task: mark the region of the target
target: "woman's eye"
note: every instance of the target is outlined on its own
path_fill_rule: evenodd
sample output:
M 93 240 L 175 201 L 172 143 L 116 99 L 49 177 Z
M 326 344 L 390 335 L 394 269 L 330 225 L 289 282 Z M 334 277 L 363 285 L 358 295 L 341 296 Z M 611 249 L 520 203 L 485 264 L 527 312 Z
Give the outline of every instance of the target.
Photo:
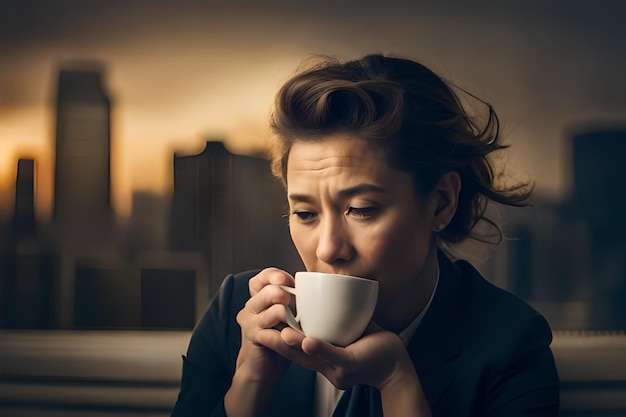
M 299 220 L 303 222 L 307 222 L 312 220 L 316 217 L 316 213 L 307 211 L 294 211 L 293 214 L 298 217 Z
M 379 207 L 373 206 L 369 207 L 351 207 L 347 210 L 347 214 L 348 214 L 358 219 L 366 219 L 374 217 L 379 211 Z

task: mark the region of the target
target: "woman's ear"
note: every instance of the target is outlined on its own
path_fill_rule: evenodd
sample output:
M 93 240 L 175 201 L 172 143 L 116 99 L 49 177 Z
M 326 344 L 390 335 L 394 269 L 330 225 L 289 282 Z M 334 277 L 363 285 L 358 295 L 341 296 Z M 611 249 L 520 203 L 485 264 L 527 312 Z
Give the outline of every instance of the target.
M 441 232 L 450 223 L 456 212 L 458 205 L 458 200 L 461 187 L 461 179 L 459 173 L 455 171 L 450 171 L 442 176 L 437 185 L 433 195 L 436 206 L 433 219 L 432 229 L 437 232 Z

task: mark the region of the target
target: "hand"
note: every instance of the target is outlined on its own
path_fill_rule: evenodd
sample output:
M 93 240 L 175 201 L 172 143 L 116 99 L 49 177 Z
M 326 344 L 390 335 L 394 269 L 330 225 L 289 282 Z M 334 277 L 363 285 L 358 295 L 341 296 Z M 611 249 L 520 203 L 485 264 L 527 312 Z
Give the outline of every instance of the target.
M 249 281 L 249 289 L 251 297 L 237 316 L 237 321 L 241 328 L 242 336 L 242 342 L 236 365 L 236 371 L 245 370 L 249 378 L 266 382 L 277 382 L 286 370 L 289 361 L 275 351 L 265 346 L 281 342 L 280 334 L 276 327 L 284 327 L 285 318 L 284 305 L 289 305 L 292 296 L 278 286 L 281 285 L 294 286 L 294 278 L 284 271 L 274 268 L 269 268 L 262 271 Z
M 320 372 L 339 389 L 346 389 L 358 384 L 373 386 L 380 391 L 384 416 L 392 417 L 398 416 L 407 417 L 431 417 L 431 412 L 413 364 L 402 340 L 395 334 L 370 323 L 363 336 L 352 344 L 344 348 L 338 347 L 323 341 L 305 336 L 287 327 L 281 331 L 282 342 L 273 341 L 269 347 L 302 366 Z
M 401 370 L 406 369 L 407 365 L 412 370 L 413 366 L 404 344 L 397 334 L 381 329 L 375 323 L 371 323 L 363 336 L 352 344 L 344 348 L 335 346 L 324 341 L 304 336 L 290 328 L 284 328 L 281 332 L 281 342 L 273 342 L 268 347 L 302 366 L 323 373 L 337 388 L 346 389 L 356 384 L 371 385 L 382 391 L 392 379 L 396 378 Z
M 279 287 L 279 285 L 294 286 L 294 278 L 284 271 L 274 268 L 264 270 L 249 281 L 249 289 L 251 297 L 237 316 L 237 321 L 241 328 L 242 339 L 232 383 L 224 398 L 225 411 L 229 417 L 244 416 L 263 416 L 275 386 L 286 371 L 289 360 L 266 346 L 282 344 L 280 333 L 274 326 L 284 325 L 285 313 L 284 305 L 290 303 L 291 295 Z

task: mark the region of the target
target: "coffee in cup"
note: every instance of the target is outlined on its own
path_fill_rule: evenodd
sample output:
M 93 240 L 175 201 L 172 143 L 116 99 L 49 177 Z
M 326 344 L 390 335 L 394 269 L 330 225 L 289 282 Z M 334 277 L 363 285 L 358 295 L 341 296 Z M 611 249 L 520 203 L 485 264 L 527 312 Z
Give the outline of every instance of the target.
M 295 317 L 289 306 L 285 306 L 288 325 L 307 336 L 327 341 L 338 346 L 344 347 L 352 343 L 362 335 L 370 321 L 377 303 L 378 291 L 378 282 L 370 279 L 338 274 L 315 272 L 296 272 L 295 277 L 295 287 L 280 286 L 285 290 L 294 295 L 297 314 Z

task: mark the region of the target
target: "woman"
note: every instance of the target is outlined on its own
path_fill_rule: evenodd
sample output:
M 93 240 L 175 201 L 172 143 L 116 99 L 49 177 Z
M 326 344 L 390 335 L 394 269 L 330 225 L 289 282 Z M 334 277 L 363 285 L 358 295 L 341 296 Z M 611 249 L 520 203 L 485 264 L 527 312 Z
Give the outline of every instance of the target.
M 467 239 L 482 239 L 474 234 L 479 223 L 489 224 L 500 234 L 496 224 L 484 217 L 487 201 L 516 206 L 529 205 L 530 184 L 498 185 L 487 156 L 501 149 L 497 118 L 488 104 L 489 116 L 483 126 L 467 114 L 449 85 L 421 64 L 403 59 L 374 55 L 343 63 L 326 60 L 295 75 L 279 90 L 270 123 L 278 139 L 272 166 L 285 185 L 290 209 L 289 222 L 292 239 L 307 270 L 363 276 L 379 281 L 379 298 L 371 325 L 360 339 L 344 349 L 303 335 L 286 326 L 284 308 L 291 296 L 278 286 L 295 284 L 290 273 L 273 268 L 228 277 L 194 332 L 184 362 L 181 389 L 173 416 L 284 416 L 556 416 L 558 412 L 558 379 L 550 347 L 551 331 L 545 319 L 520 299 L 490 284 L 466 261 L 452 262 L 451 248 Z

